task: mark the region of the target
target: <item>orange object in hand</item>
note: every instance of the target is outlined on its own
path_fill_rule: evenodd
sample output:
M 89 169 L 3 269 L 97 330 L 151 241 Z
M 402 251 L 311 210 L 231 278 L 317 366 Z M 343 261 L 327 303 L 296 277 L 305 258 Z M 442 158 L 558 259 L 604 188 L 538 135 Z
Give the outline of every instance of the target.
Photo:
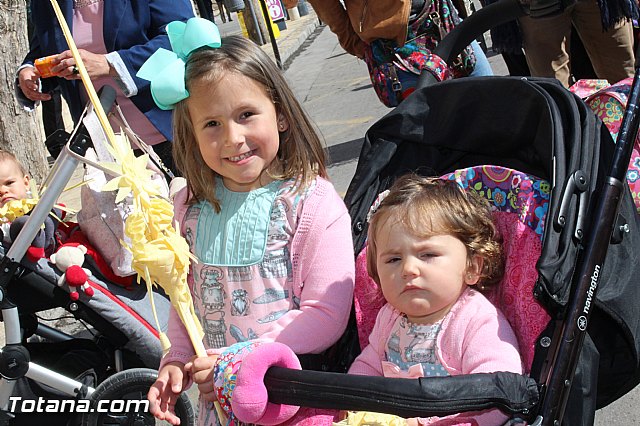
M 45 57 L 36 59 L 34 64 L 39 73 L 42 78 L 46 78 L 56 76 L 57 74 L 51 71 L 52 67 L 57 64 L 56 58 L 57 54 Z

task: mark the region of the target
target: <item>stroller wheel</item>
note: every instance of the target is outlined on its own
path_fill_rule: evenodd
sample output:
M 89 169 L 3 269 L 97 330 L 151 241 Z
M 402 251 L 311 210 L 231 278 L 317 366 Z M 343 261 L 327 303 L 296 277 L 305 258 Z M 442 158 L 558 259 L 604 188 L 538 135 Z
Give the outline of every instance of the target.
M 138 426 L 162 424 L 151 415 L 143 404 L 136 404 L 137 401 L 146 401 L 146 396 L 150 387 L 156 380 L 158 372 L 152 369 L 142 368 L 135 368 L 122 371 L 109 377 L 97 386 L 90 399 L 90 408 L 88 413 L 84 413 L 82 420 L 82 425 L 94 426 L 111 425 L 134 425 Z M 183 426 L 191 426 L 195 424 L 195 416 L 193 407 L 186 393 L 183 393 L 175 406 L 175 411 Z

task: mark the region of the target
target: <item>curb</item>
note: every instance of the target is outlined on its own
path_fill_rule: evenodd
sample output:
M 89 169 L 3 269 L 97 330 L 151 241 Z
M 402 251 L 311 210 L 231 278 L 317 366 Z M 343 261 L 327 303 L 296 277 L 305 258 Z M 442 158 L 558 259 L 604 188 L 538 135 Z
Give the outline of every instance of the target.
M 292 55 L 293 56 L 301 47 L 309 37 L 316 29 L 319 25 L 319 21 L 314 12 L 313 17 L 308 24 L 301 28 L 300 33 L 294 42 L 285 50 L 283 49 L 281 52 L 281 60 L 284 65 Z
M 281 61 L 283 65 L 298 51 L 309 37 L 316 29 L 320 24 L 319 19 L 313 10 L 309 8 L 309 14 L 295 21 L 286 21 L 288 28 L 281 32 L 281 37 L 276 40 Z M 266 44 L 261 47 L 275 63 L 275 56 L 270 39 Z

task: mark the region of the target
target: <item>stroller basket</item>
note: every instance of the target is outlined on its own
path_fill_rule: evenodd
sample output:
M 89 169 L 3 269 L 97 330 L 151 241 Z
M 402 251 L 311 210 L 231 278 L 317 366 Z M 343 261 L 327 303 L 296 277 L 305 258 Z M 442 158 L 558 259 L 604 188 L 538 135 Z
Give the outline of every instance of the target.
M 550 201 L 543 232 L 542 251 L 536 265 L 538 278 L 528 290 L 551 319 L 544 330 L 520 351 L 534 350 L 533 361 L 524 367 L 529 377 L 503 373 L 414 380 L 350 376 L 270 368 L 266 380 L 270 401 L 311 407 L 381 411 L 407 417 L 452 414 L 495 407 L 541 425 L 565 420 L 570 424 L 591 424 L 596 409 L 605 406 L 626 393 L 639 382 L 640 325 L 636 302 L 639 298 L 637 250 L 640 245 L 639 219 L 624 179 L 638 125 L 637 108 L 639 86 L 636 77 L 617 145 L 604 125 L 580 99 L 552 79 L 505 77 L 470 78 L 431 84 L 426 78 L 424 86 L 370 128 L 366 135 L 355 174 L 345 197 L 352 219 L 355 249 L 358 254 L 366 244 L 366 215 L 378 194 L 389 187 L 396 177 L 412 172 L 435 177 L 480 165 L 492 165 L 517 170 L 550 183 Z M 474 14 L 454 30 L 463 42 L 445 40 L 439 47 L 464 46 L 477 35 L 464 32 L 468 28 L 486 30 L 486 15 L 495 11 L 502 22 L 523 12 L 514 0 L 503 0 L 480 11 L 483 23 L 477 28 Z M 452 49 L 444 58 L 456 57 Z

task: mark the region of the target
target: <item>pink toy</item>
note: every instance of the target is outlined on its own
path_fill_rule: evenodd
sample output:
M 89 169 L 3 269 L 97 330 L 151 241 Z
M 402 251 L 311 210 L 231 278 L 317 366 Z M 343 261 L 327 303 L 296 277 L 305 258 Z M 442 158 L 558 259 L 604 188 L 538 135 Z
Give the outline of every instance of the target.
M 66 283 L 69 287 L 71 300 L 75 301 L 79 299 L 79 294 L 78 289 L 82 290 L 89 297 L 93 296 L 94 290 L 88 285 L 88 277 L 92 275 L 91 270 L 81 267 L 85 259 L 84 255 L 87 253 L 87 248 L 82 245 L 73 246 L 69 245 L 65 245 L 60 247 L 57 252 L 50 256 L 50 260 L 58 269 L 64 273 L 58 280 L 58 285 L 61 286 Z
M 268 369 L 275 366 L 296 369 L 302 369 L 297 357 L 289 347 L 281 343 L 270 343 L 246 342 L 230 346 L 219 356 L 215 370 L 215 376 L 214 381 L 218 398 L 223 408 L 231 418 L 235 418 L 244 423 L 251 423 L 270 426 L 282 423 L 292 418 L 300 408 L 296 406 L 270 403 L 264 381 L 265 374 Z

